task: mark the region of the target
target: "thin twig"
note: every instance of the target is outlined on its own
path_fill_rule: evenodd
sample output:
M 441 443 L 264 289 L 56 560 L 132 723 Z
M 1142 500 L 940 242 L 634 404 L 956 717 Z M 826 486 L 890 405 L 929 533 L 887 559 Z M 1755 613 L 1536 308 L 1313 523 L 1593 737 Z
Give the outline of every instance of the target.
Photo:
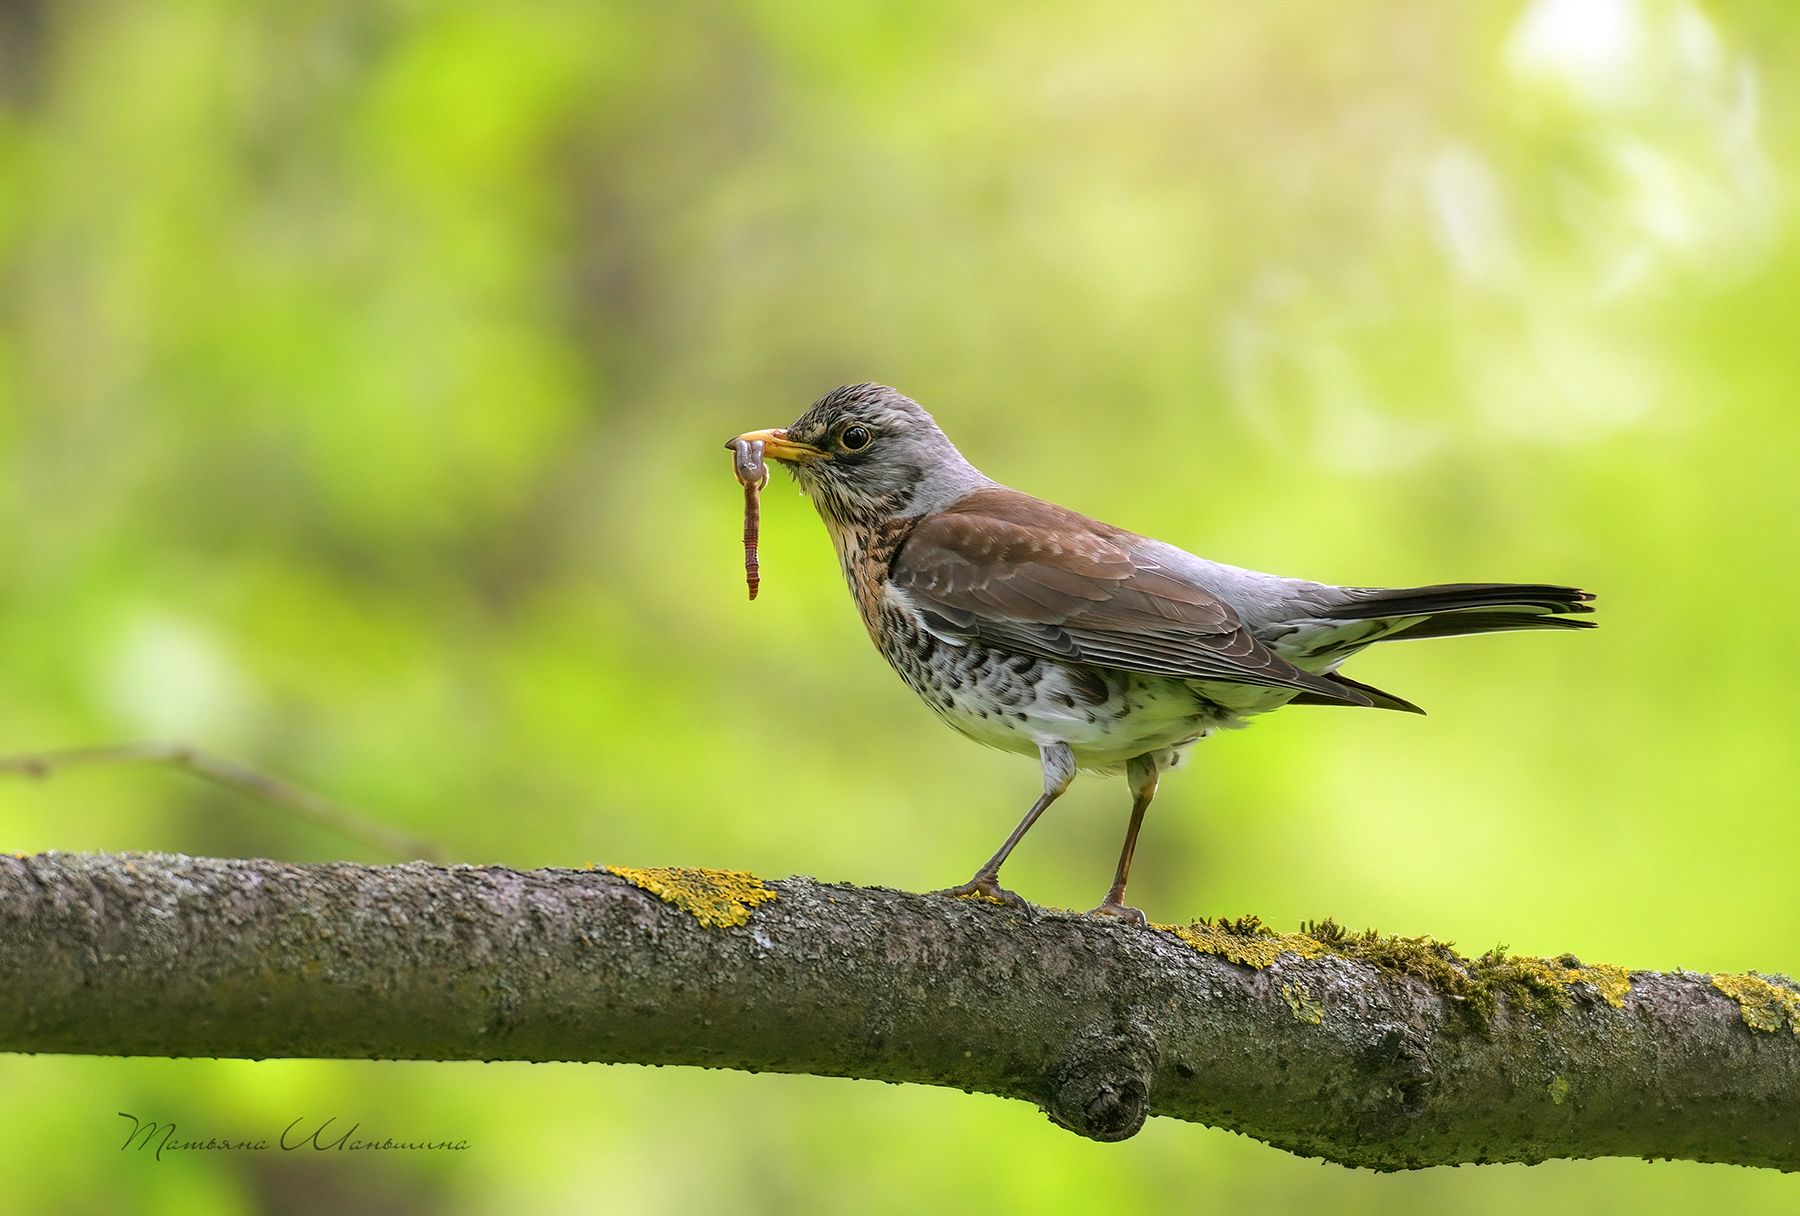
M 424 839 L 355 814 L 321 796 L 289 782 L 184 745 L 160 743 L 131 743 L 62 749 L 0 757 L 0 773 L 43 779 L 67 769 L 97 765 L 146 763 L 179 769 L 258 799 L 294 817 L 358 841 L 403 860 L 444 861 L 443 851 Z

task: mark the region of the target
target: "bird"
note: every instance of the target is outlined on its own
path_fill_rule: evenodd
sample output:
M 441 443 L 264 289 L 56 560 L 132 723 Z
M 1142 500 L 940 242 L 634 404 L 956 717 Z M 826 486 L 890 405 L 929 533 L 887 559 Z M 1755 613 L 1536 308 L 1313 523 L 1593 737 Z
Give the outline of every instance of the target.
M 1144 925 L 1146 916 L 1123 902 L 1138 836 L 1162 773 L 1177 766 L 1199 739 L 1287 705 L 1335 705 L 1423 713 L 1419 706 L 1338 672 L 1344 660 L 1376 642 L 1517 630 L 1590 628 L 1593 594 L 1571 586 L 1528 583 L 1457 583 L 1398 588 L 1342 586 L 1272 575 L 1209 560 L 1000 484 L 975 469 L 918 402 L 885 385 L 866 383 L 835 388 L 785 427 L 746 432 L 726 444 L 761 441 L 765 455 L 789 472 L 821 516 L 870 640 L 901 678 L 948 725 L 982 744 L 1039 758 L 1043 789 L 1012 833 L 969 881 L 937 894 L 986 898 L 1033 914 L 1027 901 L 999 884 L 1000 869 L 1021 840 L 1079 772 L 1125 775 L 1133 800 L 1113 881 L 1093 915 Z

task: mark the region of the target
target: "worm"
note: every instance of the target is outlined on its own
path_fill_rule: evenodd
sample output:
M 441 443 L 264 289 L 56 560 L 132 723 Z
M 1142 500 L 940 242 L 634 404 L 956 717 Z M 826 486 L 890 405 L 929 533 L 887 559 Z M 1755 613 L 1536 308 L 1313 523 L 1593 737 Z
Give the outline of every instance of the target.
M 760 440 L 739 440 L 733 442 L 735 476 L 744 489 L 744 567 L 749 600 L 757 598 L 760 582 L 760 573 L 758 549 L 760 520 L 760 491 L 768 482 L 770 476 L 763 459 L 764 443 Z

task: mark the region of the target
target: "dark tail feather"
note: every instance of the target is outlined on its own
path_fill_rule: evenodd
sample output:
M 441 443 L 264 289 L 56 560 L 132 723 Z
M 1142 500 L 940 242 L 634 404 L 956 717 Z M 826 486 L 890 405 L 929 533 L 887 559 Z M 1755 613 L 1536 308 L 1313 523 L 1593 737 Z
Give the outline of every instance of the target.
M 1448 613 L 1427 618 L 1386 636 L 1382 641 L 1457 636 L 1502 631 L 1540 629 L 1590 629 L 1596 627 L 1596 622 L 1571 618 L 1522 612 L 1493 612 L 1469 611 Z
M 1351 679 L 1337 672 L 1323 673 L 1322 678 L 1332 683 L 1361 693 L 1371 702 L 1373 707 L 1413 713 L 1423 715 L 1425 711 L 1413 703 L 1374 687 Z M 1297 696 L 1288 704 L 1346 705 L 1353 702 L 1306 690 Z
M 1346 601 L 1333 607 L 1330 615 L 1336 619 L 1357 620 L 1461 612 L 1484 609 L 1534 610 L 1538 613 L 1591 614 L 1593 594 L 1573 587 L 1539 584 L 1469 583 L 1393 589 L 1345 588 Z M 1523 618 L 1530 616 L 1527 611 L 1510 614 L 1484 613 L 1489 620 L 1505 614 Z
M 1544 584 L 1470 583 L 1392 589 L 1341 588 L 1342 599 L 1321 615 L 1334 620 L 1413 621 L 1371 640 L 1442 637 L 1515 630 L 1594 628 L 1594 622 L 1570 617 L 1592 613 L 1592 594 L 1573 587 Z M 1423 714 L 1421 707 L 1331 670 L 1320 675 L 1349 696 L 1309 690 L 1293 698 L 1292 704 L 1352 704 L 1364 698 L 1376 707 Z M 1359 649 L 1372 639 L 1364 638 L 1345 651 Z
M 1378 620 L 1411 617 L 1423 618 L 1385 635 L 1381 640 L 1445 637 L 1513 630 L 1593 628 L 1593 623 L 1556 614 L 1590 614 L 1592 594 L 1576 588 L 1556 585 L 1487 583 L 1483 584 L 1449 584 L 1400 589 L 1345 588 L 1344 601 L 1329 610 L 1332 618 L 1348 620 Z

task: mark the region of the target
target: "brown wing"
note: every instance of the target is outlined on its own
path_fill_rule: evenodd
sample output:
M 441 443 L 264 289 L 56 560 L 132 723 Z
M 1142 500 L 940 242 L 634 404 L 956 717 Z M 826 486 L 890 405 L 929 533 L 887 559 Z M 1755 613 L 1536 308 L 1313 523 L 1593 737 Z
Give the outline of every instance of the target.
M 1015 491 L 997 488 L 971 493 L 949 509 L 923 518 L 913 529 L 891 561 L 889 582 L 921 611 L 934 631 L 1048 659 L 1197 680 L 1212 680 L 1305 690 L 1336 703 L 1366 705 L 1373 703 L 1352 687 L 1301 670 L 1270 651 L 1252 636 L 1230 605 L 1209 591 L 1163 569 L 1139 548 L 1142 538 Z

